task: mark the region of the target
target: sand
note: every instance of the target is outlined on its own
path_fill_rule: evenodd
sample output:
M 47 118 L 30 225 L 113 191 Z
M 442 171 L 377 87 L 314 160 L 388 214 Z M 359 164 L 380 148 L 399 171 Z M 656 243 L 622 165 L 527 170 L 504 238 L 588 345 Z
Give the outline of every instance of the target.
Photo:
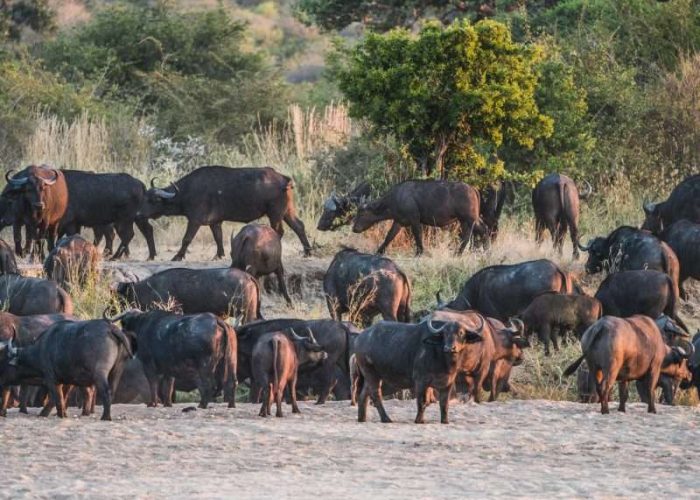
M 187 403 L 171 408 L 149 409 L 141 405 L 116 405 L 113 409 L 114 422 L 100 422 L 97 417 L 78 417 L 78 410 L 71 408 L 67 419 L 21 415 L 14 408 L 0 424 L 2 474 L 0 495 L 8 497 L 172 498 L 177 497 L 218 498 L 463 498 L 467 496 L 569 497 L 639 497 L 657 494 L 665 497 L 697 495 L 700 485 L 700 464 L 694 451 L 700 425 L 700 410 L 687 407 L 661 407 L 658 415 L 648 415 L 643 404 L 631 404 L 626 414 L 599 415 L 597 405 L 542 401 L 512 401 L 478 405 L 453 404 L 450 425 L 439 425 L 437 405 L 429 408 L 427 425 L 413 425 L 414 401 L 388 401 L 386 407 L 395 424 L 379 424 L 375 409 L 370 407 L 370 423 L 356 423 L 356 409 L 341 401 L 319 406 L 303 401 L 300 416 L 287 413 L 283 419 L 257 417 L 258 405 L 241 404 L 232 411 L 220 404 L 203 411 L 181 412 Z

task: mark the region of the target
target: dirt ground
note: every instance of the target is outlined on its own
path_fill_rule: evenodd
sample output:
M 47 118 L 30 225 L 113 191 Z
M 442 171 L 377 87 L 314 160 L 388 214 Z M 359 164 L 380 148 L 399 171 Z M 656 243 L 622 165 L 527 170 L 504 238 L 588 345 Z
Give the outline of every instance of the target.
M 111 423 L 98 421 L 98 417 L 78 417 L 78 409 L 69 409 L 70 418 L 63 420 L 21 415 L 14 409 L 0 425 L 2 448 L 2 496 L 9 498 L 35 497 L 146 498 L 188 497 L 269 498 L 464 498 L 468 496 L 567 497 L 643 497 L 651 493 L 667 497 L 695 496 L 700 486 L 700 466 L 693 448 L 700 426 L 700 411 L 686 407 L 661 407 L 658 415 L 648 415 L 641 404 L 632 404 L 626 414 L 599 415 L 597 405 L 542 401 L 513 401 L 479 405 L 458 403 L 452 406 L 450 425 L 439 425 L 437 405 L 428 409 L 428 425 L 413 425 L 414 405 L 412 401 L 387 401 L 387 410 L 396 423 L 380 424 L 372 407 L 368 424 L 356 423 L 356 409 L 341 401 L 319 406 L 301 402 L 301 415 L 286 413 L 284 419 L 257 417 L 258 405 L 241 404 L 231 411 L 220 404 L 207 410 L 181 412 L 183 407 L 151 409 L 141 405 L 116 405 Z

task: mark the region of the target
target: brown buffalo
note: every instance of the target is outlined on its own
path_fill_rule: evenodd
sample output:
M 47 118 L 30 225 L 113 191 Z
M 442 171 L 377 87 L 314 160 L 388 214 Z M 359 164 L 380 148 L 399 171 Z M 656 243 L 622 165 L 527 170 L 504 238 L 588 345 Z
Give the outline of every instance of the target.
M 44 263 L 44 271 L 47 277 L 55 281 L 64 288 L 71 285 L 83 285 L 97 276 L 100 257 L 97 247 L 79 235 L 61 238 L 54 249 L 48 255 Z
M 608 316 L 603 317 L 586 331 L 581 340 L 583 354 L 565 370 L 564 375 L 569 376 L 574 373 L 584 359 L 596 378 L 596 389 L 601 405 L 601 414 L 609 413 L 608 405 L 614 382 L 618 381 L 619 385 L 620 401 L 618 410 L 624 412 L 628 394 L 628 380 L 642 380 L 648 400 L 648 412 L 656 414 L 654 393 L 660 376 L 663 373 L 679 379 L 690 380 L 691 376 L 687 366 L 687 360 L 690 353 L 677 346 L 671 347 L 665 343 L 659 327 L 652 319 L 646 316 L 638 315 L 625 319 Z
M 290 307 L 293 305 L 286 286 L 284 270 L 282 262 L 282 245 L 280 235 L 269 226 L 257 224 L 247 224 L 236 235 L 231 237 L 231 267 L 245 271 L 256 278 L 275 273 L 278 283 L 279 293 L 284 297 Z

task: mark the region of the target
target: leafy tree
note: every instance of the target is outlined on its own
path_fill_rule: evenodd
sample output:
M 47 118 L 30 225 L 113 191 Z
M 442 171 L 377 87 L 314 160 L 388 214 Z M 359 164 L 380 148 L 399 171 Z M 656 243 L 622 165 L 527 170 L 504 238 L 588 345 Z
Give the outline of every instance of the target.
M 532 148 L 538 138 L 549 136 L 552 131 L 552 119 L 539 112 L 535 99 L 537 76 L 534 66 L 542 57 L 538 49 L 513 42 L 508 28 L 501 23 L 487 20 L 473 25 L 466 21 L 457 22 L 445 28 L 436 23 L 428 23 L 416 37 L 402 29 L 395 29 L 384 35 L 370 34 L 357 47 L 350 49 L 339 48 L 331 58 L 332 71 L 349 103 L 352 116 L 368 119 L 378 133 L 395 136 L 424 174 L 445 177 L 452 171 L 463 177 L 468 173 L 487 168 L 503 168 L 497 163 L 486 164 L 485 159 L 506 140 L 524 147 Z
M 23 29 L 28 28 L 38 33 L 51 31 L 55 28 L 54 19 L 54 15 L 48 5 L 47 0 L 0 0 L 0 38 L 7 40 L 17 41 L 21 39 Z

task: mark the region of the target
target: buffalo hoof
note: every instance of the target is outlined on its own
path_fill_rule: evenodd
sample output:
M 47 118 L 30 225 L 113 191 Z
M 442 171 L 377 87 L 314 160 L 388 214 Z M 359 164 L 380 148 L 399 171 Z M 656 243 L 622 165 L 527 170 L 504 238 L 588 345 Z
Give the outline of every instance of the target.
M 275 417 L 278 418 L 282 418 L 283 416 L 282 412 L 276 412 Z
M 623 407 L 618 407 L 618 412 L 620 412 L 625 413 L 626 411 L 627 410 Z
M 449 424 L 449 420 L 447 419 L 443 419 L 445 420 L 441 420 L 441 424 Z
M 0 417 L 6 417 L 7 415 L 7 411 L 5 410 L 0 410 Z
M 107 415 L 103 415 L 101 418 L 102 421 L 112 421 L 111 416 Z
M 147 407 L 150 408 L 155 408 L 157 407 L 157 403 L 154 403 L 150 402 L 152 403 L 147 403 Z
M 311 257 L 311 249 L 309 248 L 305 248 L 303 252 L 303 256 L 306 257 Z
M 389 418 L 388 417 L 384 419 L 381 419 L 381 423 L 393 423 L 393 421 Z
M 182 261 L 184 259 L 184 255 L 176 254 L 172 259 L 172 261 Z

